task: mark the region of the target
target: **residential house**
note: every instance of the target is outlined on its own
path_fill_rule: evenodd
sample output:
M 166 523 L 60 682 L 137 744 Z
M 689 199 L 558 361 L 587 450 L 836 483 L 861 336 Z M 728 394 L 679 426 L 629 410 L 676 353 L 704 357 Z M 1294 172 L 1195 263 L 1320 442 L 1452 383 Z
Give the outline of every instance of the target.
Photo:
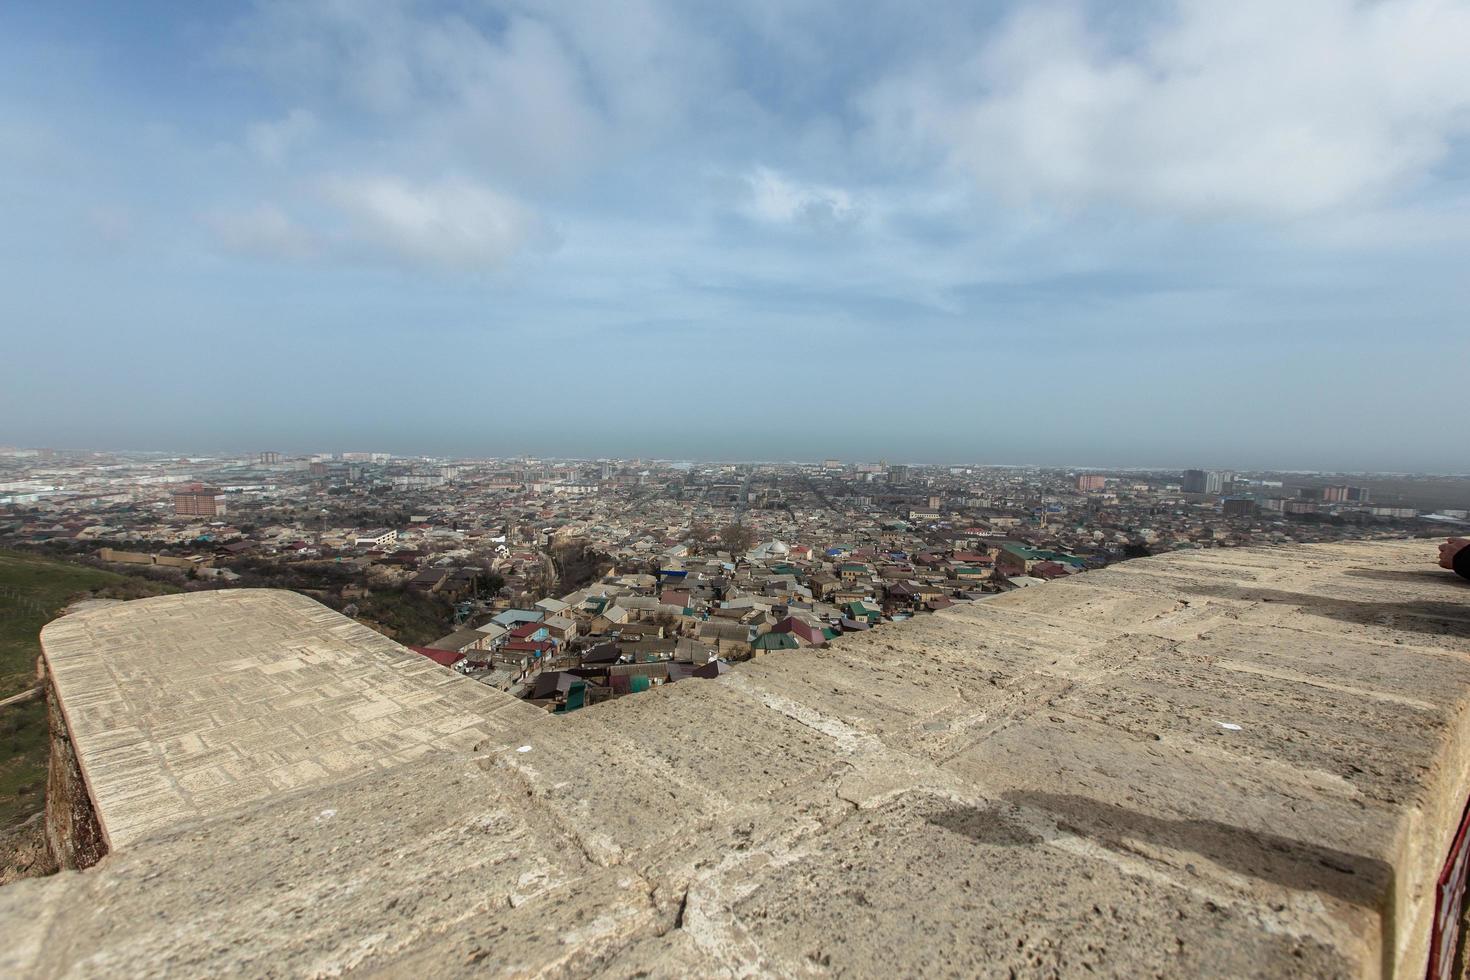
M 549 638 L 563 646 L 578 635 L 578 624 L 574 619 L 559 615 L 551 615 L 545 621 L 545 625 Z
M 544 611 L 539 609 L 532 610 L 516 609 L 508 609 L 492 617 L 492 622 L 508 629 L 525 622 L 541 622 L 545 617 Z
M 612 604 L 607 607 L 592 619 L 592 633 L 604 633 L 621 626 L 629 621 L 629 611 L 620 605 Z
M 724 657 L 736 656 L 743 657 L 750 653 L 751 628 L 741 623 L 713 619 L 700 624 L 698 638 L 700 642 L 707 645 L 713 644 L 719 656 Z
M 453 667 L 466 659 L 466 654 L 460 651 L 430 647 L 411 646 L 410 649 L 445 667 Z
M 489 648 L 489 639 L 486 634 L 474 628 L 464 627 L 429 644 L 430 648 L 464 653 L 470 650 L 485 650 Z

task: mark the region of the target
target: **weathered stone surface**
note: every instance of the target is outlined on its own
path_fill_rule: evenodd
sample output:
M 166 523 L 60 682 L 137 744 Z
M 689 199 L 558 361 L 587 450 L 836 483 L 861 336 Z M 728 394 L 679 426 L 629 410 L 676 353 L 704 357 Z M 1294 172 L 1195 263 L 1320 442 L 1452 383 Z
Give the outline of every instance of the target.
M 535 717 L 537 713 L 430 661 L 298 594 L 269 590 L 238 590 L 157 597 L 68 615 L 49 624 L 41 634 L 46 661 L 109 845 L 116 849 L 180 821 L 231 811 L 245 804 L 312 783 L 334 781 L 364 770 L 398 765 L 437 749 L 467 748 L 514 717 Z
M 1431 568 L 1425 542 L 1196 553 L 1134 562 L 843 639 L 831 650 L 769 654 L 715 681 L 688 681 L 562 717 L 544 715 L 407 659 L 400 649 L 299 598 L 237 592 L 134 603 L 55 623 L 44 637 L 104 826 L 126 826 L 99 867 L 0 888 L 0 974 L 51 976 L 182 974 L 554 975 L 1417 976 L 1423 973 L 1436 877 L 1470 787 L 1470 587 Z M 175 792 L 198 754 L 249 791 L 200 799 Z M 207 665 L 222 635 L 255 630 L 215 658 L 212 679 L 166 669 L 177 657 Z M 362 753 L 353 765 L 327 766 L 315 751 Z

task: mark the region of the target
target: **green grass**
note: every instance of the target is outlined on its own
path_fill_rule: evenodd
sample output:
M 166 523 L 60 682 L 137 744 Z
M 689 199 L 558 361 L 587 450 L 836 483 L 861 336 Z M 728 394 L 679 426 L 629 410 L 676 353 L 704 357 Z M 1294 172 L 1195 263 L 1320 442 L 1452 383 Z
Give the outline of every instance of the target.
M 24 690 L 35 684 L 35 662 L 40 652 L 39 633 L 43 626 L 58 615 L 72 599 L 89 595 L 132 597 L 178 591 L 176 586 L 76 564 L 0 549 L 0 699 Z M 45 768 L 49 746 L 44 702 L 37 702 L 0 712 L 0 827 L 9 827 L 44 807 Z
M 7 828 L 20 823 L 44 807 L 44 794 L 49 747 L 45 701 L 37 701 L 7 709 L 0 716 L 0 828 Z

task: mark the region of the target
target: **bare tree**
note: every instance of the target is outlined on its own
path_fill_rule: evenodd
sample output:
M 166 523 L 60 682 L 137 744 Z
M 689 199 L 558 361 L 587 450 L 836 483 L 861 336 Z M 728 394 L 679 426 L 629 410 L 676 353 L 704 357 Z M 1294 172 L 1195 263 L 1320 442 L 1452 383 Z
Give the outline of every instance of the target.
M 688 538 L 697 545 L 706 545 L 715 540 L 716 534 L 715 529 L 709 524 L 703 521 L 696 521 L 689 527 Z
M 733 554 L 739 554 L 747 551 L 756 543 L 757 537 L 754 531 L 738 523 L 732 523 L 721 529 L 719 533 L 719 541 L 724 548 Z

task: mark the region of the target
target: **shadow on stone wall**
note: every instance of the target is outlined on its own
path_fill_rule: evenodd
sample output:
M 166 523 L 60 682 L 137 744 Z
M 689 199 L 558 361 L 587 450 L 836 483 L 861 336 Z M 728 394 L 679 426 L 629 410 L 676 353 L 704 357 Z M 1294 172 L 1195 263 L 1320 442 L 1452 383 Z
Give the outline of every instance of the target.
M 1061 831 L 1093 840 L 1115 851 L 1129 851 L 1127 840 L 1193 853 L 1240 874 L 1292 889 L 1315 891 L 1386 914 L 1392 907 L 1394 876 L 1392 867 L 1382 859 L 1313 845 L 1264 832 L 1205 819 L 1174 819 L 1154 816 L 1079 795 L 1019 791 L 1006 793 L 1003 798 L 1014 806 L 1046 812 Z M 990 845 L 1029 846 L 1042 840 L 1032 831 L 996 808 L 952 807 L 927 818 L 930 824 Z
M 1465 603 L 1428 600 L 1400 602 L 1345 600 L 1310 594 L 1259 588 L 1193 584 L 1180 588 L 1183 593 L 1226 599 L 1284 604 L 1296 607 L 1304 614 L 1319 616 L 1359 626 L 1379 626 L 1408 632 L 1470 638 L 1470 585 L 1465 589 Z

